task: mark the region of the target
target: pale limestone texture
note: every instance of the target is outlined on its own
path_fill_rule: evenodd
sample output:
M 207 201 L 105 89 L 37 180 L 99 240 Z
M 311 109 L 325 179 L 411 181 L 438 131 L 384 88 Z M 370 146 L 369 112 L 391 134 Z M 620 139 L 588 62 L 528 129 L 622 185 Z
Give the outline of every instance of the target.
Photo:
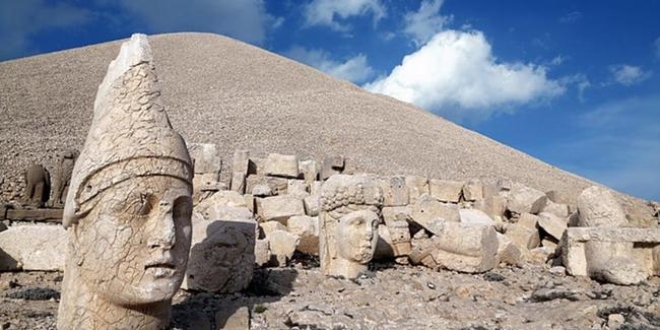
M 456 203 L 460 200 L 464 183 L 465 182 L 459 181 L 429 179 L 429 187 L 430 195 L 442 202 L 447 202 Z
M 540 212 L 547 202 L 547 197 L 543 192 L 520 184 L 514 184 L 507 195 L 507 209 L 511 212 L 515 214 L 529 213 L 536 214 Z
M 439 233 L 433 239 L 435 249 L 431 254 L 436 263 L 445 268 L 462 272 L 474 273 L 485 272 L 497 266 L 499 262 L 498 253 L 499 242 L 493 226 L 475 225 L 444 221 Z
M 67 239 L 66 231 L 60 225 L 24 225 L 22 226 L 12 226 L 5 230 L 0 232 L 0 271 L 32 270 L 39 271 L 48 271 L 63 270 L 64 268 Z
M 168 327 L 171 311 L 171 300 L 183 281 L 191 240 L 192 186 L 192 163 L 184 141 L 172 128 L 160 99 L 160 90 L 146 36 L 134 34 L 130 40 L 123 44 L 117 59 L 110 64 L 107 74 L 99 88 L 94 105 L 94 119 L 80 156 L 75 164 L 64 210 L 63 223 L 68 232 L 68 246 L 58 319 L 58 329 L 162 329 Z
M 297 235 L 300 239 L 299 243 L 296 248 L 300 252 L 311 255 L 318 256 L 319 252 L 319 221 L 318 217 L 302 216 L 295 216 L 290 218 L 287 224 L 287 228 L 290 233 Z
M 646 279 L 650 274 L 649 267 L 635 257 L 634 245 L 635 241 L 620 239 L 611 240 L 597 239 L 592 239 L 581 245 L 572 245 L 570 237 L 566 237 L 563 249 L 566 257 L 564 259 L 567 264 L 582 264 L 586 266 L 586 275 L 596 279 L 616 284 L 627 285 L 636 284 Z M 615 229 L 628 225 L 624 211 L 607 189 L 593 186 L 584 190 L 580 195 L 577 202 L 578 212 L 578 226 L 583 227 L 588 227 L 597 232 L 601 230 Z M 566 267 L 569 273 L 581 275 L 584 268 L 580 267 L 581 271 L 575 271 L 576 267 L 572 265 Z M 578 257 L 571 257 L 584 255 L 584 261 Z M 581 260 L 581 262 L 572 262 L 572 260 Z M 639 229 L 643 231 L 648 229 Z
M 437 221 L 443 222 L 441 221 L 460 222 L 460 216 L 458 206 L 451 204 L 446 204 L 439 201 L 435 198 L 428 195 L 422 195 L 413 207 L 412 216 L 412 221 L 418 224 L 438 236 L 438 230 L 434 229 L 434 227 Z
M 303 202 L 301 198 L 297 196 L 284 195 L 280 196 L 276 196 L 259 199 L 257 201 L 257 208 L 261 221 L 279 221 L 286 225 L 287 222 L 290 217 L 300 215 L 304 215 L 305 213 Z
M 247 207 L 217 204 L 208 208 L 205 215 L 193 217 L 193 227 L 192 244 L 189 261 L 184 284 L 185 289 L 209 292 L 228 293 L 239 292 L 247 287 L 252 277 L 255 260 L 255 243 L 257 235 L 257 224 Z
M 269 154 L 265 161 L 264 166 L 264 174 L 271 176 L 276 176 L 290 178 L 297 178 L 299 173 L 298 164 L 298 159 L 296 155 Z
M 378 240 L 378 226 L 381 221 L 381 211 L 383 200 L 383 194 L 375 178 L 365 175 L 358 175 L 352 176 L 339 174 L 332 176 L 324 183 L 320 200 L 321 209 L 320 220 L 320 262 L 323 273 L 327 275 L 340 276 L 347 278 L 354 278 L 368 269 L 367 265 L 373 258 Z

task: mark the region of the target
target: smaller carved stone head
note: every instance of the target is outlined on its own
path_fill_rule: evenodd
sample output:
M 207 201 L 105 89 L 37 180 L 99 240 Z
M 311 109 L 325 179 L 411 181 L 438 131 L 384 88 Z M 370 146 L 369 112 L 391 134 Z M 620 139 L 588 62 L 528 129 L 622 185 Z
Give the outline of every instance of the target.
M 320 244 L 321 266 L 324 272 L 328 275 L 343 276 L 349 278 L 355 278 L 361 272 L 367 270 L 367 265 L 373 257 L 378 239 L 378 226 L 381 221 L 381 211 L 383 199 L 383 195 L 374 178 L 366 175 L 334 175 L 324 183 L 320 200 L 321 212 Z

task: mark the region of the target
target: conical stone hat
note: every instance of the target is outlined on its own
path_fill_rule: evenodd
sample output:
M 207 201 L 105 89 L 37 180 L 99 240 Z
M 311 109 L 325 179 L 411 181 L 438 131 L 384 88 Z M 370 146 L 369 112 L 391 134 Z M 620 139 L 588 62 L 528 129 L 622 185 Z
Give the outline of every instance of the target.
M 184 140 L 172 127 L 160 101 L 160 89 L 152 59 L 150 46 L 145 35 L 136 34 L 123 44 L 117 58 L 109 64 L 108 72 L 98 90 L 94 106 L 94 118 L 82 151 L 74 167 L 70 188 L 66 201 L 62 223 L 67 227 L 89 211 L 95 204 L 95 197 L 114 185 L 135 177 L 160 175 L 178 178 L 186 182 L 192 187 L 192 163 Z

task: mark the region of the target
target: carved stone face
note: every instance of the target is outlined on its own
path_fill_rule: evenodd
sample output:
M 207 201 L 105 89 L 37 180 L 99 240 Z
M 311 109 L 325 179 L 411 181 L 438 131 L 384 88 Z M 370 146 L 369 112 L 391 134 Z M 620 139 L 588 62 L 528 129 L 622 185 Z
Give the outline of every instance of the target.
M 377 214 L 370 210 L 362 210 L 349 213 L 340 218 L 335 237 L 340 256 L 344 259 L 362 264 L 368 263 L 373 257 L 378 239 L 377 231 L 378 229 L 379 218 Z
M 137 178 L 123 182 L 103 192 L 92 211 L 79 221 L 75 230 L 75 253 L 81 276 L 87 286 L 106 301 L 119 305 L 140 304 L 163 301 L 171 299 L 180 286 L 185 272 L 191 240 L 191 225 L 192 201 L 188 185 L 179 179 L 163 176 L 137 177 Z

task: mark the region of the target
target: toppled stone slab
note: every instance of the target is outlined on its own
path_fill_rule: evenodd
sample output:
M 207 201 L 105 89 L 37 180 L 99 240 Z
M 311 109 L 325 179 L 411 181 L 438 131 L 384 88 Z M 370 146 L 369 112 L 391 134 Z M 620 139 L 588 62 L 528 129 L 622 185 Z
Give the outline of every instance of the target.
M 488 216 L 485 212 L 477 209 L 459 209 L 460 221 L 461 223 L 479 225 L 496 225 L 492 218 Z
M 287 227 L 288 231 L 293 234 L 298 236 L 300 240 L 296 248 L 300 252 L 311 255 L 318 256 L 319 254 L 319 221 L 318 217 L 302 216 L 293 216 L 288 220 Z
M 436 236 L 433 239 L 435 249 L 431 254 L 433 258 L 440 266 L 448 269 L 462 272 L 473 273 L 485 272 L 494 268 L 499 264 L 498 253 L 499 242 L 493 226 L 469 225 L 453 222 L 444 222 L 441 232 Z
M 442 203 L 433 197 L 424 194 L 413 207 L 413 211 L 411 216 L 411 220 L 433 233 L 439 235 L 437 232 L 439 229 L 434 228 L 437 223 L 446 221 L 451 222 L 460 222 L 459 208 L 455 205 Z
M 547 201 L 547 197 L 543 192 L 520 184 L 515 184 L 507 196 L 507 209 L 511 212 L 515 214 L 529 213 L 534 214 L 538 214 L 545 205 Z
M 249 150 L 236 150 L 233 155 L 232 172 L 232 176 L 231 180 L 230 189 L 239 193 L 244 194 L 246 190 L 246 183 L 245 181 L 247 177 L 249 168 Z
M 255 252 L 254 250 L 255 258 L 255 264 L 257 267 L 261 267 L 265 265 L 270 261 L 271 257 L 270 248 L 268 239 L 257 239 L 255 243 Z
M 265 237 L 268 238 L 273 231 L 277 230 L 285 230 L 288 228 L 278 221 L 267 221 L 265 222 L 260 222 L 259 226 Z
M 538 219 L 538 223 L 539 227 L 543 229 L 547 233 L 551 236 L 558 240 L 562 238 L 564 231 L 568 228 L 565 220 L 551 213 L 541 213 Z
M 508 224 L 505 229 L 505 235 L 520 249 L 524 251 L 534 249 L 540 245 L 540 238 L 538 230 L 534 228 L 529 228 L 519 224 Z
M 523 261 L 523 256 L 521 251 L 513 242 L 509 237 L 501 233 L 497 233 L 498 243 L 498 251 L 497 253 L 499 261 L 511 265 L 518 265 Z
M 309 187 L 314 181 L 318 180 L 319 174 L 319 170 L 317 162 L 314 160 L 301 160 L 298 165 L 299 169 L 299 173 L 303 175 L 304 180 Z
M 392 252 L 392 256 L 395 257 L 406 256 L 410 254 L 412 249 L 410 231 L 408 221 L 411 220 L 411 211 L 410 207 L 387 207 L 383 208 L 383 217 L 385 224 L 384 228 L 381 230 L 379 226 L 379 234 L 383 231 L 383 241 L 388 245 Z
M 461 197 L 464 184 L 464 182 L 460 181 L 430 179 L 429 184 L 430 195 L 442 202 L 458 203 Z
M 308 196 L 303 199 L 304 207 L 306 215 L 311 216 L 318 216 L 320 211 L 319 206 L 319 197 L 316 195 L 310 195 L 312 196 Z
M 287 193 L 288 185 L 288 178 L 275 177 L 259 175 L 249 175 L 246 179 L 246 192 L 250 193 L 256 196 L 261 196 L 264 192 L 264 188 L 262 187 L 257 188 L 257 186 L 267 186 L 270 191 L 269 195 L 283 195 Z M 254 191 L 256 187 L 258 191 Z
M 287 194 L 292 195 L 298 196 L 302 198 L 309 196 L 309 188 L 307 184 L 304 180 L 293 179 L 289 179 L 287 185 Z
M 264 174 L 270 176 L 275 176 L 287 178 L 297 178 L 299 174 L 298 167 L 298 159 L 296 155 L 285 155 L 273 153 L 269 154 L 265 161 L 264 166 Z
M 505 214 L 507 202 L 505 198 L 501 196 L 497 195 L 493 195 L 484 199 L 475 201 L 473 205 L 473 209 L 478 209 L 486 213 L 492 218 L 497 218 L 495 217 L 503 218 Z
M 541 211 L 541 213 L 549 213 L 553 214 L 558 217 L 563 218 L 567 218 L 570 214 L 570 209 L 568 205 L 564 204 L 556 203 L 550 200 L 548 200 L 546 204 Z
M 262 221 L 278 221 L 286 225 L 289 218 L 293 216 L 305 215 L 305 212 L 303 202 L 301 198 L 295 196 L 285 195 L 279 196 L 269 197 L 257 200 L 257 209 Z
M 215 144 L 201 143 L 191 143 L 189 146 L 189 152 L 194 164 L 194 173 L 197 174 L 212 173 L 219 174 L 221 170 L 222 160 Z
M 333 175 L 342 173 L 345 166 L 345 160 L 343 156 L 336 155 L 334 156 L 325 156 L 323 160 L 320 176 L 321 180 L 326 180 Z
M 628 228 L 606 227 L 574 227 L 566 230 L 560 243 L 563 263 L 568 273 L 575 276 L 588 276 L 603 279 L 604 275 L 606 280 L 613 277 L 622 279 L 622 283 L 615 284 L 633 284 L 645 279 L 654 274 L 660 274 L 660 228 Z M 620 274 L 601 274 L 608 271 L 597 263 L 602 259 L 598 257 L 591 259 L 594 252 L 610 255 L 618 251 L 593 251 L 589 243 L 610 243 L 625 244 L 629 249 L 627 253 L 628 259 L 633 261 L 640 266 L 628 269 L 616 269 L 617 272 L 625 272 Z M 612 255 L 611 257 L 624 257 L 622 256 Z
M 29 225 L 13 226 L 4 231 L 0 232 L 0 271 L 10 271 L 21 270 L 32 271 L 51 271 L 58 270 L 63 271 L 68 240 L 65 229 L 59 225 Z

